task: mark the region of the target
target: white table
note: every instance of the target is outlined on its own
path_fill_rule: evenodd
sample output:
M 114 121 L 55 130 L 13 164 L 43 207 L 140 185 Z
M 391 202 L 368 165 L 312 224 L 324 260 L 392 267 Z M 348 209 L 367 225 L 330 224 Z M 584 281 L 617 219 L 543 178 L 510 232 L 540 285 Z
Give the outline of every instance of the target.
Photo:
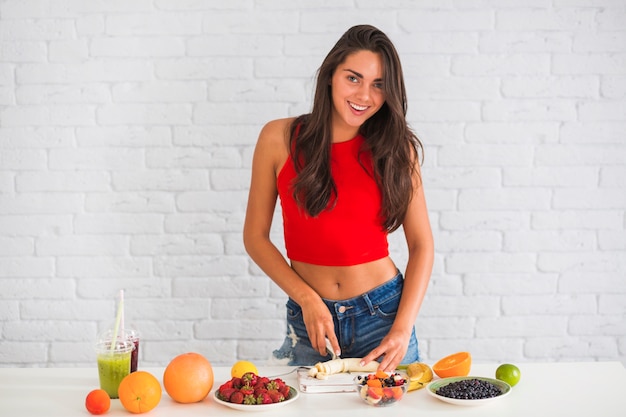
M 522 416 L 589 417 L 626 416 L 626 370 L 620 362 L 586 362 L 582 363 L 519 363 L 522 375 L 521 381 L 513 389 L 511 394 L 497 401 L 476 407 L 465 407 L 445 403 L 430 396 L 424 389 L 408 393 L 402 401 L 390 407 L 378 408 L 367 405 L 353 393 L 321 394 L 301 393 L 295 402 L 261 415 L 282 416 L 380 416 L 384 413 L 409 416 Z M 84 406 L 85 396 L 91 390 L 98 387 L 97 368 L 0 368 L 0 416 L 23 417 L 58 417 L 90 416 Z M 192 404 L 180 404 L 173 402 L 164 390 L 160 404 L 146 415 L 151 417 L 166 416 L 243 416 L 248 413 L 224 407 L 212 400 L 212 392 L 203 402 Z M 497 364 L 473 364 L 471 375 L 493 377 Z M 273 376 L 295 370 L 290 367 L 262 367 L 258 370 L 262 375 Z M 229 368 L 214 368 L 215 378 L 214 389 L 230 378 Z M 117 400 L 112 400 L 111 408 L 106 416 L 131 416 Z M 297 387 L 296 372 L 281 376 L 289 385 Z M 152 373 L 162 382 L 163 368 L 139 368 Z

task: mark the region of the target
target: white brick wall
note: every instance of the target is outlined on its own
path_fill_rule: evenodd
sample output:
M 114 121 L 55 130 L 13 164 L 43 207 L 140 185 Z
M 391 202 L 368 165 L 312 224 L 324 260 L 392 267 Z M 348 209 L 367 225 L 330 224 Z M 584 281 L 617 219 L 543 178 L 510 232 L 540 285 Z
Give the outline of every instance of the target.
M 126 316 L 143 332 L 142 364 L 162 366 L 179 353 L 195 349 L 217 364 L 229 364 L 239 358 L 263 362 L 282 340 L 285 295 L 246 257 L 241 238 L 253 146 L 263 122 L 309 111 L 315 70 L 336 39 L 352 24 L 369 23 L 379 26 L 394 40 L 403 60 L 408 88 L 410 122 L 427 147 L 423 173 L 437 251 L 432 281 L 416 324 L 425 361 L 431 362 L 456 350 L 470 350 L 476 361 L 626 360 L 626 0 L 399 0 L 384 2 L 369 0 L 316 1 L 270 0 L 0 0 L 0 366 L 93 366 L 92 344 L 97 332 L 113 320 L 117 290 L 126 289 Z M 393 255 L 402 269 L 406 261 L 402 233 L 391 235 Z M 279 217 L 273 234 L 280 240 Z

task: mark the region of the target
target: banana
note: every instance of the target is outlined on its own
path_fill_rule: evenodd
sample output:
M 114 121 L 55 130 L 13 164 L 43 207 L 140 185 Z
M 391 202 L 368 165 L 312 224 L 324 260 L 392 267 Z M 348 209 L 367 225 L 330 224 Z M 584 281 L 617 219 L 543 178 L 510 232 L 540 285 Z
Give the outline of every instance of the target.
M 327 379 L 329 375 L 347 372 L 373 372 L 377 370 L 379 363 L 375 361 L 372 361 L 365 365 L 361 366 L 360 363 L 363 358 L 340 358 L 331 360 L 324 362 L 319 362 L 309 369 L 308 374 L 311 377 L 319 379 Z
M 363 366 L 360 365 L 361 358 L 346 358 L 330 360 L 325 362 L 319 362 L 308 370 L 308 376 L 319 379 L 326 379 L 333 374 L 347 372 L 374 372 L 378 367 L 378 362 L 373 361 Z M 405 369 L 408 376 L 409 382 L 408 391 L 417 390 L 426 386 L 433 378 L 433 373 L 431 369 L 426 363 L 416 362 L 406 365 L 400 365 L 397 369 Z
M 407 365 L 406 371 L 409 378 L 409 384 L 408 391 L 411 391 L 423 388 L 433 379 L 433 373 L 430 367 L 426 363 L 415 362 Z

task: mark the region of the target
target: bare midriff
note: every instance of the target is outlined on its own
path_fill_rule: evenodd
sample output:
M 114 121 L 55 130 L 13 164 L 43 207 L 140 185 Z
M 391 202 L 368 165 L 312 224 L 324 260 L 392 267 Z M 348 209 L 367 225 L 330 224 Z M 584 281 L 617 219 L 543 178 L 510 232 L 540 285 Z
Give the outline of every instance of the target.
M 321 266 L 291 260 L 291 266 L 298 275 L 323 298 L 331 300 L 343 300 L 355 297 L 377 287 L 393 278 L 397 273 L 397 268 L 389 256 L 371 262 L 350 266 Z

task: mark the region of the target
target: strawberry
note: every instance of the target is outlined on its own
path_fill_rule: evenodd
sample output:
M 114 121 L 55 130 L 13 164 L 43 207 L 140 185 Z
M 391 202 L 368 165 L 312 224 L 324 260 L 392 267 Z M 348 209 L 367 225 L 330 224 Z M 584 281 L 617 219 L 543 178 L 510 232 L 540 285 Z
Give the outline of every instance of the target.
M 290 387 L 286 385 L 283 385 L 283 386 L 279 388 L 279 392 L 283 395 L 285 399 L 289 399 L 290 395 Z
M 228 401 L 232 403 L 249 405 L 258 404 L 269 404 L 284 401 L 290 397 L 290 387 L 280 378 L 271 379 L 267 377 L 259 376 L 252 372 L 247 372 L 241 378 L 233 377 L 221 385 L 217 391 L 217 395 L 221 400 Z
M 257 404 L 270 404 L 273 402 L 268 392 L 262 392 L 257 398 Z
M 243 383 L 252 386 L 256 385 L 258 377 L 255 373 L 251 372 L 246 372 L 248 373 L 243 374 L 241 378 Z
M 254 388 L 253 388 L 249 385 L 246 384 L 241 387 L 240 390 L 244 396 L 251 395 L 255 394 L 254 393 Z
M 233 377 L 230 382 L 231 382 L 233 387 L 237 389 L 241 388 L 243 385 L 241 378 L 235 377 Z
M 219 398 L 225 401 L 229 401 L 229 400 L 231 396 L 234 392 L 237 392 L 237 390 L 231 387 L 227 387 L 223 388 L 220 387 L 219 391 L 218 389 L 218 394 Z
M 242 391 L 236 391 L 230 396 L 229 401 L 232 403 L 238 404 L 242 404 L 244 401 L 244 397 L 243 393 L 240 392 Z
M 390 399 L 394 398 L 394 392 L 392 388 L 383 388 L 383 397 L 387 399 Z
M 380 399 L 383 395 L 383 393 L 382 388 L 378 387 L 369 387 L 367 391 L 367 395 L 371 398 L 376 400 Z
M 269 390 L 268 393 L 273 403 L 276 403 L 281 402 L 285 400 L 285 397 L 279 391 L 275 390 Z
M 232 382 L 230 381 L 228 381 L 224 383 L 218 388 L 218 391 L 222 391 L 224 389 L 232 388 Z
M 276 378 L 271 381 L 275 382 L 278 386 L 278 390 L 279 389 L 287 384 L 280 378 Z

